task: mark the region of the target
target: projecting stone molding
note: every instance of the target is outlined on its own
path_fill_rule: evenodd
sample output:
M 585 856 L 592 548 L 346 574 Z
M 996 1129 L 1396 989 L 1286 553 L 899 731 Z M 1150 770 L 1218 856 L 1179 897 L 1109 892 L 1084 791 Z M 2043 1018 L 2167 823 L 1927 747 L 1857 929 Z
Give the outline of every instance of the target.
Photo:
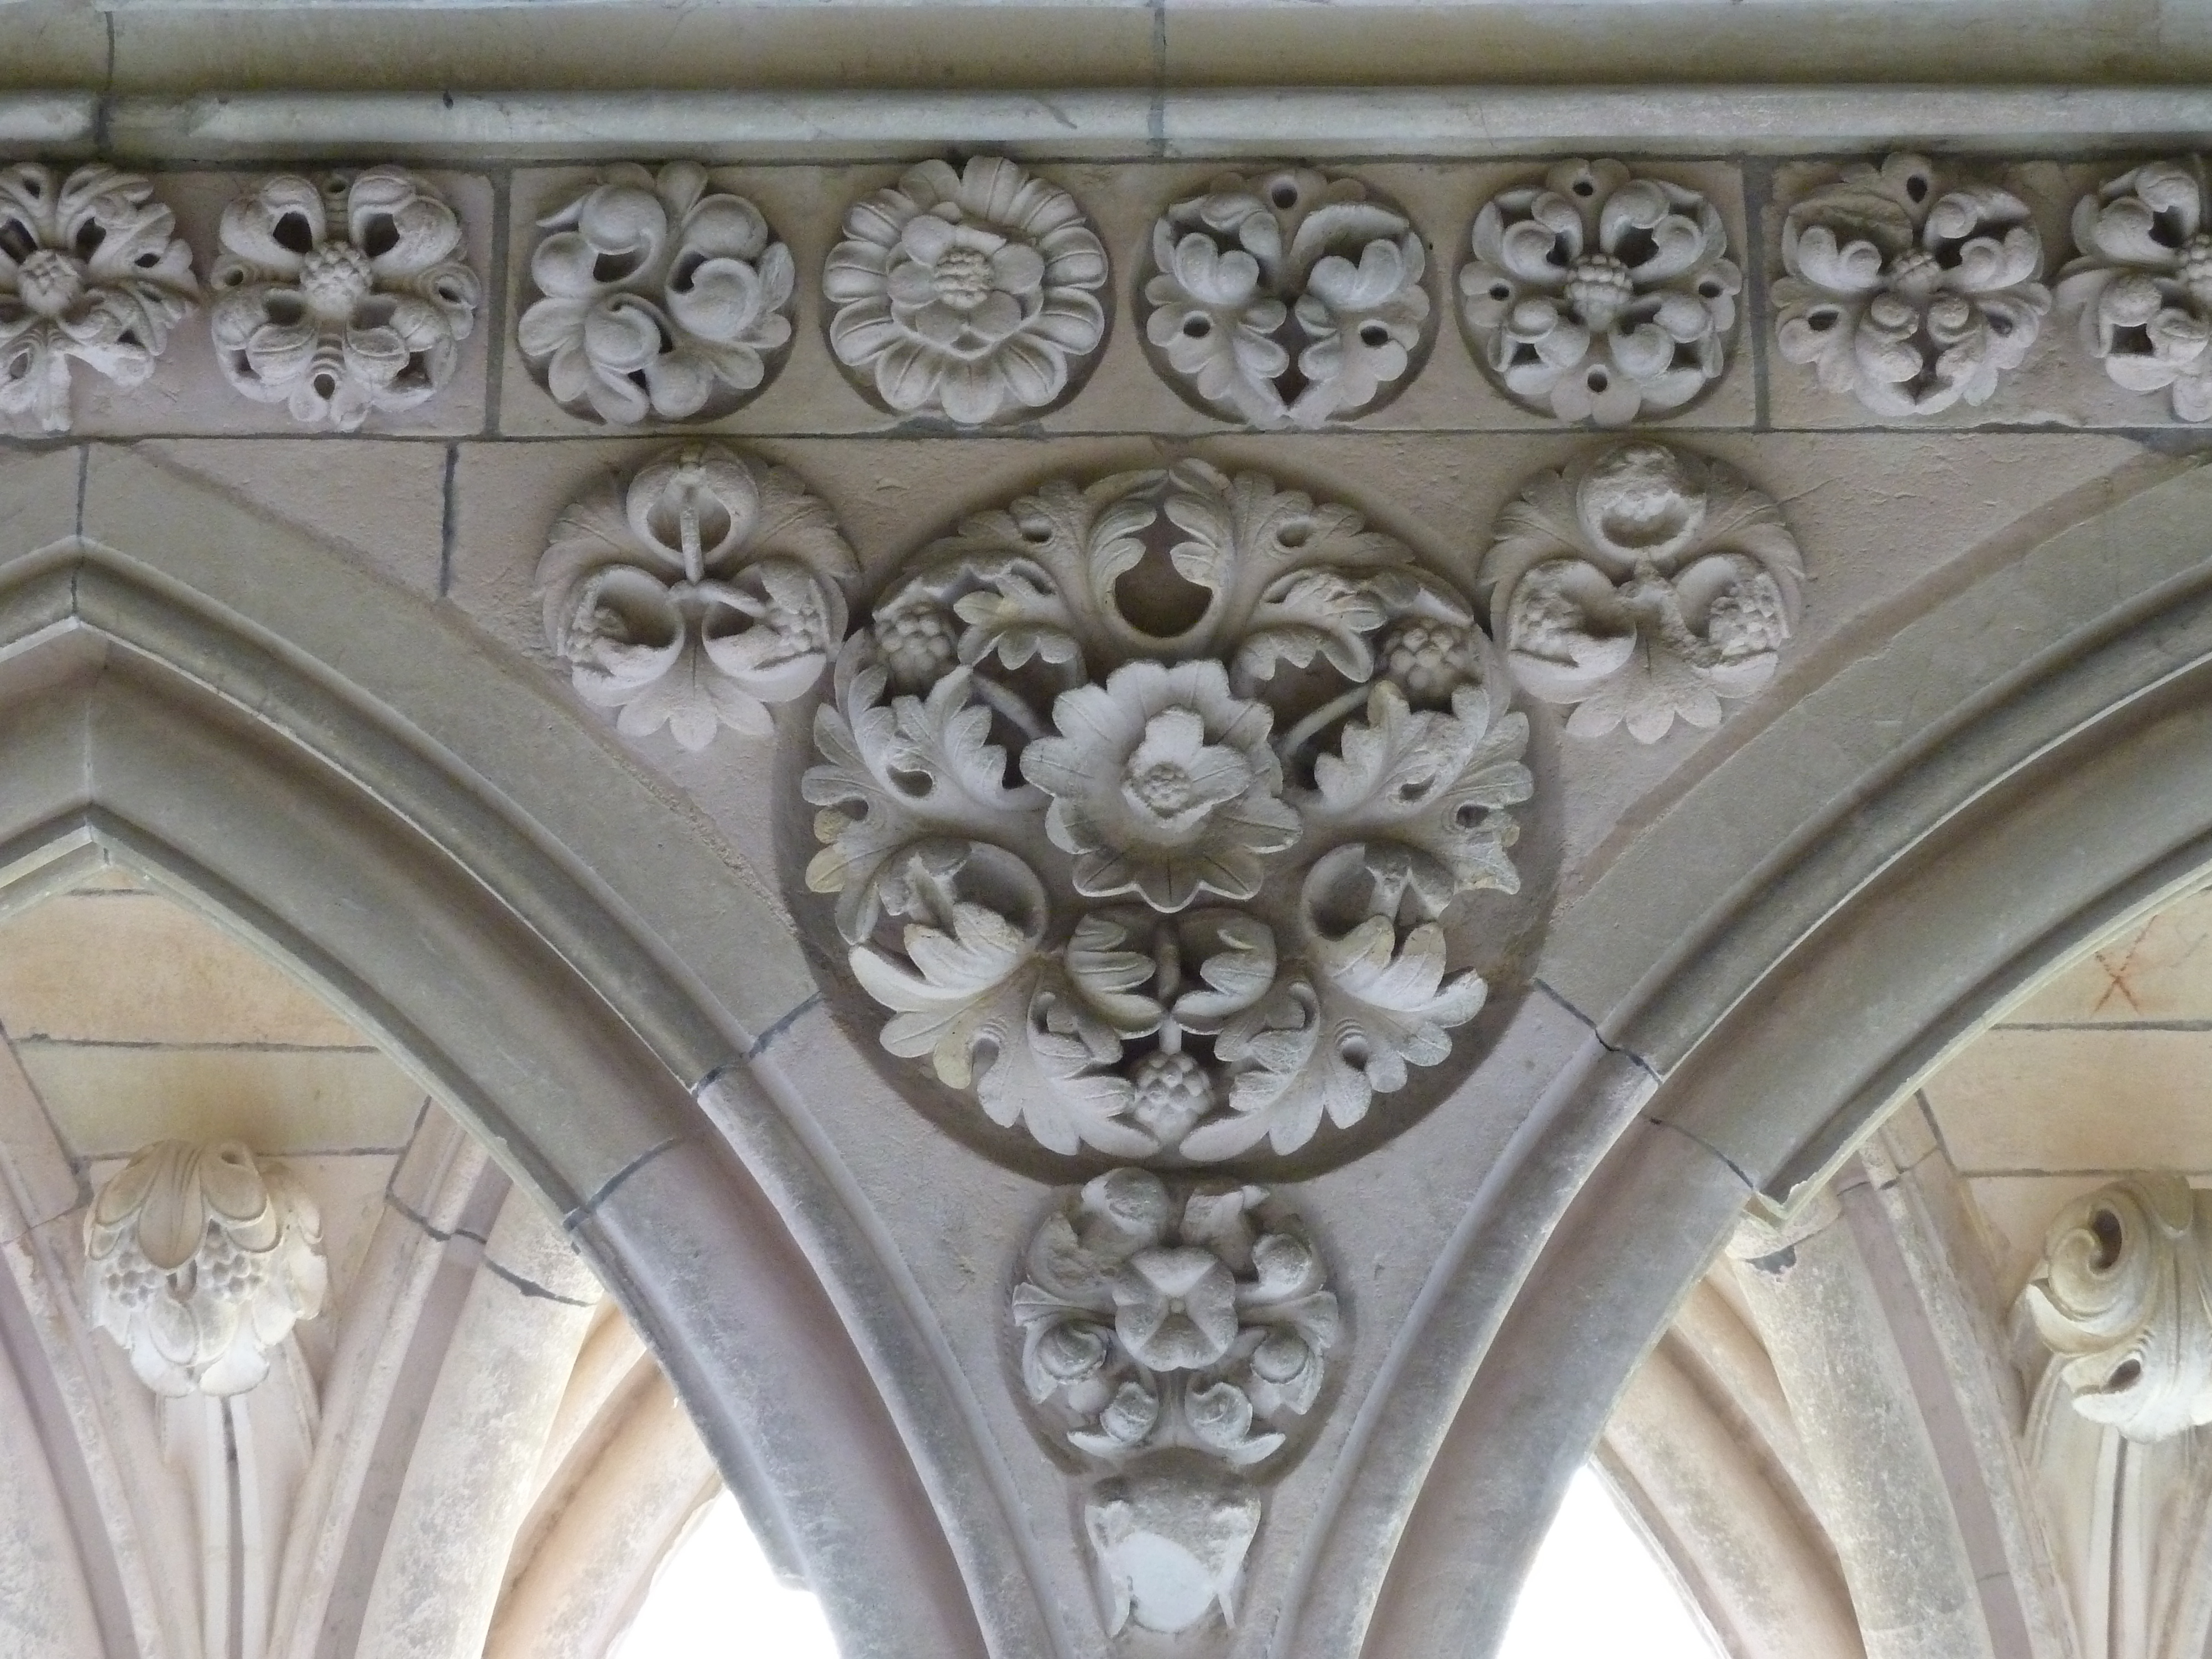
M 319 1213 L 303 1189 L 280 1170 L 263 1168 L 242 1143 L 205 1146 L 164 1140 L 143 1149 L 104 1185 L 84 1218 L 88 1316 L 125 1349 L 139 1377 L 161 1395 L 236 1395 L 253 1389 L 268 1374 L 271 1355 L 299 1321 L 320 1313 L 326 1285 Z
M 1021 1334 L 1021 1386 L 1054 1437 L 1106 1476 L 1088 1487 L 1083 1512 L 1110 1633 L 1131 1625 L 1173 1635 L 1194 1628 L 1215 1611 L 1233 1623 L 1239 1577 L 1264 1509 L 1260 1489 L 1247 1474 L 1284 1457 L 1290 1435 L 1318 1401 L 1340 1318 L 1322 1263 L 1294 1215 L 1263 1188 L 1224 1182 L 1170 1183 L 1143 1170 L 1122 1168 L 1093 1180 L 1050 1215 L 1030 1242 L 1011 1312 Z
M 892 1015 L 881 1042 L 1051 1151 L 1212 1162 L 1257 1146 L 1290 1152 L 1449 1054 L 1449 1035 L 1483 1006 L 1483 977 L 1448 968 L 1444 924 L 1461 893 L 1516 890 L 1512 807 L 1530 797 L 1527 730 L 1468 599 L 1350 508 L 1190 460 L 1087 485 L 1058 479 L 926 546 L 896 574 L 839 658 L 833 700 L 818 711 L 805 799 L 823 809 L 806 884 L 836 900 L 852 975 Z

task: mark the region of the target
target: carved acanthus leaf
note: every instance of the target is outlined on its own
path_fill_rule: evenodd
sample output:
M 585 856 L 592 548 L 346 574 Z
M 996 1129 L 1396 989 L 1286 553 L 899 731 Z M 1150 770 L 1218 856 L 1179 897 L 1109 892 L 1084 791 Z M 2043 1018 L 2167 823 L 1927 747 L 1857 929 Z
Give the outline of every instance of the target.
M 1718 210 L 1697 191 L 1662 179 L 1635 176 L 1619 161 L 1576 160 L 1553 166 L 1541 183 L 1504 191 L 1481 208 L 1471 233 L 1473 258 L 1458 274 L 1463 314 L 1486 372 L 1519 403 L 1567 420 L 1618 426 L 1684 406 L 1722 374 L 1735 323 L 1741 271 L 1728 256 L 1728 233 Z
M 1152 274 L 1145 284 L 1146 337 L 1165 375 L 1212 411 L 1260 428 L 1314 427 L 1376 408 L 1406 379 L 1424 337 L 1431 306 L 1423 283 L 1425 258 L 1422 240 L 1404 214 L 1370 196 L 1360 182 L 1298 168 L 1255 179 L 1225 173 L 1212 180 L 1206 194 L 1173 204 L 1153 226 Z
M 319 1210 L 305 1192 L 282 1170 L 261 1166 L 243 1144 L 162 1141 L 143 1149 L 100 1188 L 84 1219 L 88 1316 L 123 1346 L 141 1380 L 161 1395 L 234 1395 L 252 1389 L 267 1374 L 272 1354 L 299 1320 L 317 1316 L 327 1289 Z
M 2051 302 L 2039 234 L 2021 199 L 1991 185 L 1947 185 L 1932 161 L 1916 155 L 1894 155 L 1877 167 L 1861 163 L 1791 206 L 1784 222 L 1783 252 L 1789 276 L 1774 285 L 1778 348 L 1790 361 L 1814 364 L 1822 387 L 1854 395 L 1878 416 L 1933 414 L 1961 401 L 1976 407 L 1989 400 L 2003 374 L 2021 363 Z
M 354 430 L 374 411 L 405 410 L 426 402 L 451 379 L 475 320 L 481 283 L 465 261 L 461 224 L 451 208 L 420 178 L 394 166 L 313 180 L 291 174 L 261 179 L 225 209 L 218 232 L 222 252 L 210 272 L 212 331 L 223 373 L 235 388 L 254 401 L 285 404 L 295 420 Z
M 1721 700 L 1747 697 L 1771 679 L 1800 613 L 1803 570 L 1795 541 L 1773 501 L 1724 465 L 1648 442 L 1630 442 L 1534 479 L 1505 510 L 1479 579 L 1517 683 L 1541 700 L 1575 706 L 1566 729 L 1576 737 L 1595 737 L 1624 724 L 1638 741 L 1655 742 L 1680 718 L 1692 726 L 1712 727 L 1721 717 Z
M 531 257 L 531 275 L 538 296 L 519 319 L 519 342 L 555 398 L 572 410 L 614 426 L 726 414 L 763 386 L 772 360 L 789 341 L 796 270 L 791 255 L 750 199 L 715 186 L 722 178 L 692 162 L 671 162 L 654 173 L 631 162 L 613 165 L 586 191 L 538 222 L 549 234 Z
M 570 504 L 556 522 L 537 574 L 548 644 L 570 667 L 575 689 L 593 704 L 620 708 L 618 728 L 629 736 L 646 736 L 665 726 L 685 749 L 705 749 L 722 725 L 759 735 L 772 729 L 767 705 L 788 702 L 811 689 L 843 635 L 847 617 L 844 586 L 857 576 L 857 562 L 828 510 L 793 474 L 714 445 L 693 445 L 664 453 L 625 483 L 610 474 Z
M 150 376 L 173 327 L 195 309 L 198 295 L 189 247 L 174 235 L 174 215 L 154 198 L 151 182 L 95 163 L 62 176 L 45 167 L 25 164 L 0 168 L 0 413 L 32 413 L 46 432 L 62 432 L 70 426 L 71 363 L 76 361 L 122 386 L 137 386 Z
M 2174 415 L 2189 422 L 2212 420 L 2212 228 L 2207 222 L 2208 186 L 2201 157 L 2149 162 L 2122 174 L 2076 204 L 2072 230 L 2080 255 L 2061 270 L 2056 295 L 2061 308 L 2078 310 L 2082 340 L 2117 385 L 2141 393 L 2167 390 Z
M 1516 888 L 1510 808 L 1529 797 L 1525 718 L 1502 711 L 1504 684 L 1466 599 L 1348 508 L 1189 462 L 1083 487 L 1063 481 L 966 521 L 900 572 L 843 653 L 805 786 L 824 847 L 807 869 L 810 887 L 838 895 L 837 920 L 861 987 L 895 1013 L 882 1040 L 1054 1151 L 1219 1159 L 1264 1141 L 1285 1152 L 1407 1083 L 1407 1067 L 1438 1064 L 1485 994 L 1479 975 L 1449 961 L 1441 922 L 1460 893 Z

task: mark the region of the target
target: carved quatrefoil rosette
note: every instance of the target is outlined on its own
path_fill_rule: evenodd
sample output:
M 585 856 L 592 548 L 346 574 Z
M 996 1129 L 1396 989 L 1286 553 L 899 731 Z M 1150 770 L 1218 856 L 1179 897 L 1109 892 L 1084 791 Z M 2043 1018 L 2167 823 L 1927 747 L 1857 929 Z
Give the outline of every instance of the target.
M 817 712 L 817 765 L 803 781 L 823 843 L 805 879 L 830 894 L 858 983 L 893 1014 L 881 1041 L 1052 1151 L 1203 1162 L 1307 1144 L 1325 1120 L 1349 1127 L 1417 1067 L 1438 1064 L 1486 995 L 1480 975 L 1448 962 L 1446 915 L 1472 890 L 1516 890 L 1510 806 L 1529 798 L 1525 716 L 1505 712 L 1506 687 L 1466 598 L 1349 509 L 1194 461 L 1082 486 L 1057 480 L 928 545 L 895 575 L 838 660 L 833 702 Z
M 2161 1441 L 2212 1421 L 2212 1218 L 2205 1198 L 2177 1175 L 2147 1175 L 2113 1183 L 2072 1203 L 2055 1218 L 2046 1235 L 2043 1259 L 2021 1298 L 2043 1341 L 2053 1350 L 2076 1412 L 2136 1441 Z
M 1401 387 L 1423 343 L 1431 302 L 1422 284 L 1426 259 L 1422 241 L 1405 214 L 1376 198 L 1358 182 L 1298 168 L 1255 179 L 1224 173 L 1203 194 L 1173 204 L 1154 224 L 1145 328 L 1156 368 L 1207 411 L 1261 428 L 1315 427 L 1376 408 Z
M 1624 724 L 1638 741 L 1657 741 L 1678 718 L 1698 728 L 1717 724 L 1723 699 L 1747 697 L 1769 681 L 1799 616 L 1803 573 L 1796 545 L 1774 501 L 1724 465 L 1651 443 L 1620 444 L 1561 471 L 1541 473 L 1501 515 L 1498 538 L 1483 562 L 1479 585 L 1518 684 L 1541 700 L 1574 706 L 1566 730 L 1576 737 L 1597 737 Z
M 684 749 L 704 750 L 723 725 L 757 736 L 773 730 L 767 705 L 789 702 L 812 688 L 847 628 L 845 586 L 858 576 L 857 561 L 827 508 L 794 474 L 719 446 L 696 443 L 665 453 L 626 483 L 609 473 L 561 514 L 537 573 L 548 641 L 586 701 L 621 710 L 617 726 L 627 736 L 647 736 L 665 725 Z
M 1020 417 L 1057 403 L 1104 339 L 1106 317 L 1097 295 L 1108 280 L 1107 253 L 1073 196 L 1000 157 L 975 155 L 958 172 L 944 161 L 928 161 L 908 171 L 896 187 L 878 191 L 852 206 L 823 272 L 823 296 L 835 309 L 828 327 L 832 350 L 894 413 L 935 415 L 963 425 L 980 426 Z
M 211 270 L 211 327 L 223 374 L 238 391 L 255 401 L 285 404 L 295 420 L 352 430 L 374 412 L 405 410 L 425 403 L 451 380 L 475 320 L 481 284 L 465 260 L 460 221 L 425 181 L 397 167 L 381 167 L 315 181 L 290 174 L 262 179 L 226 208 L 218 229 L 222 252 Z
M 271 1355 L 299 1321 L 318 1316 L 327 1288 L 319 1210 L 303 1189 L 282 1170 L 258 1165 L 248 1148 L 234 1141 L 205 1146 L 174 1140 L 154 1143 L 137 1154 L 100 1189 L 84 1218 L 88 1316 L 125 1348 L 136 1372 L 150 1389 L 167 1396 L 240 1395 L 256 1386 L 268 1372 Z
M 1814 365 L 1824 389 L 1850 393 L 1878 416 L 1933 414 L 1960 402 L 1978 407 L 1993 394 L 2002 375 L 2022 362 L 2051 305 L 2041 239 L 2022 200 L 1985 184 L 1945 188 L 1933 163 L 1917 155 L 1898 155 L 1879 166 L 1858 164 L 1790 207 L 1783 224 L 1783 255 L 1789 276 L 1774 284 L 1778 346 L 1790 361 Z
M 790 339 L 795 268 L 790 254 L 750 200 L 714 186 L 722 178 L 696 164 L 673 161 L 654 173 L 632 163 L 610 167 L 592 186 L 538 222 L 550 233 L 532 254 L 531 273 L 538 297 L 520 316 L 519 343 L 556 400 L 575 413 L 616 426 L 726 415 L 764 385 L 772 363 Z
M 2212 421 L 2212 226 L 2207 225 L 2207 183 L 2201 159 L 2155 161 L 2126 172 L 2076 204 L 2072 233 L 2081 256 L 2063 268 L 2056 294 L 2060 307 L 2078 311 L 2083 342 L 2117 385 L 2141 393 L 2168 390 L 2173 414 L 2188 422 Z
M 0 412 L 33 414 L 46 432 L 65 431 L 70 427 L 72 361 L 127 387 L 150 377 L 172 328 L 194 309 L 198 294 L 188 246 L 175 236 L 172 210 L 154 199 L 149 181 L 99 164 L 81 167 L 62 178 L 44 166 L 18 165 L 0 169 Z
M 1728 234 L 1718 209 L 1696 191 L 1655 179 L 1635 177 L 1618 161 L 1571 161 L 1553 167 L 1541 183 L 1504 191 L 1481 208 L 1471 233 L 1473 258 L 1458 274 L 1463 315 L 1487 374 L 1522 405 L 1565 419 L 1617 427 L 1684 406 L 1722 375 L 1742 277 L 1728 254 Z
M 1091 1492 L 1085 1512 L 1112 1633 L 1131 1623 L 1171 1634 L 1193 1627 L 1215 1607 L 1233 1619 L 1234 1591 L 1262 1509 L 1258 1491 L 1237 1474 L 1276 1459 L 1322 1393 L 1327 1357 L 1340 1335 L 1339 1307 L 1317 1253 L 1293 1215 L 1264 1188 L 1219 1182 L 1170 1184 L 1146 1170 L 1122 1168 L 1093 1180 L 1049 1216 L 1030 1242 L 1011 1310 L 1021 1339 L 1021 1387 L 1055 1441 L 1112 1476 Z

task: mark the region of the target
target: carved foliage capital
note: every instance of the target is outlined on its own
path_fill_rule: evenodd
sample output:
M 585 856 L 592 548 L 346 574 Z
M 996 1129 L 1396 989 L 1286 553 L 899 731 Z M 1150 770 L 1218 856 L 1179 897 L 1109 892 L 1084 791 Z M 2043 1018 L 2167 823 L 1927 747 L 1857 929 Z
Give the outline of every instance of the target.
M 260 1165 L 243 1144 L 162 1141 L 143 1149 L 100 1189 L 85 1218 L 87 1294 L 89 1318 L 125 1347 L 138 1376 L 160 1395 L 233 1395 L 253 1388 L 268 1371 L 270 1356 L 298 1322 L 319 1313 L 327 1285 L 319 1214 L 312 1200 L 284 1171 Z

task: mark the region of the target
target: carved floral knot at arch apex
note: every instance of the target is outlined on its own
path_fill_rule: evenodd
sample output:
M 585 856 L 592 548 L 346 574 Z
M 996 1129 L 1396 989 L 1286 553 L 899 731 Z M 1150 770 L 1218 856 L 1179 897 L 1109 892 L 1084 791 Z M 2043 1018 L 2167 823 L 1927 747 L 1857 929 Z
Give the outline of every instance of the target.
M 2179 1176 L 2159 1173 L 2117 1182 L 2073 1202 L 2055 1218 L 2046 1234 L 2043 1259 L 2021 1295 L 2021 1304 L 2053 1354 L 2078 1413 L 2139 1443 L 2166 1440 L 2212 1421 L 2212 1194 L 2197 1193 Z
M 816 714 L 817 766 L 804 779 L 823 848 L 806 870 L 811 888 L 832 894 L 854 977 L 892 1015 L 881 1040 L 1052 1151 L 1213 1162 L 1266 1142 L 1279 1153 L 1363 1118 L 1373 1096 L 1404 1087 L 1409 1066 L 1438 1064 L 1486 995 L 1479 973 L 1448 966 L 1447 927 L 1458 896 L 1480 889 L 1517 891 L 1511 806 L 1530 797 L 1526 717 L 1506 711 L 1507 687 L 1468 599 L 1350 509 L 1194 461 L 1081 486 L 1057 480 L 927 547 L 896 574 L 838 659 L 833 699 Z
M 174 1140 L 154 1143 L 137 1153 L 101 1188 L 84 1218 L 88 1316 L 126 1349 L 136 1373 L 155 1391 L 167 1396 L 239 1395 L 254 1388 L 268 1372 L 271 1355 L 299 1320 L 314 1318 L 321 1310 L 327 1282 L 319 1212 L 308 1194 L 283 1170 L 262 1166 L 242 1143 L 224 1142 L 205 1146 Z
M 1340 1338 L 1340 1310 L 1319 1256 L 1294 1216 L 1262 1188 L 1217 1181 L 1171 1185 L 1143 1169 L 1118 1169 L 1094 1180 L 1048 1218 L 1031 1240 L 1011 1313 L 1022 1334 L 1023 1389 L 1060 1440 L 1109 1476 L 1091 1490 L 1085 1513 L 1112 1632 L 1130 1623 L 1174 1634 L 1196 1625 L 1215 1605 L 1233 1618 L 1235 1586 L 1261 1513 L 1260 1493 L 1242 1474 L 1282 1455 L 1289 1431 L 1313 1408 L 1323 1387 L 1326 1357 Z

